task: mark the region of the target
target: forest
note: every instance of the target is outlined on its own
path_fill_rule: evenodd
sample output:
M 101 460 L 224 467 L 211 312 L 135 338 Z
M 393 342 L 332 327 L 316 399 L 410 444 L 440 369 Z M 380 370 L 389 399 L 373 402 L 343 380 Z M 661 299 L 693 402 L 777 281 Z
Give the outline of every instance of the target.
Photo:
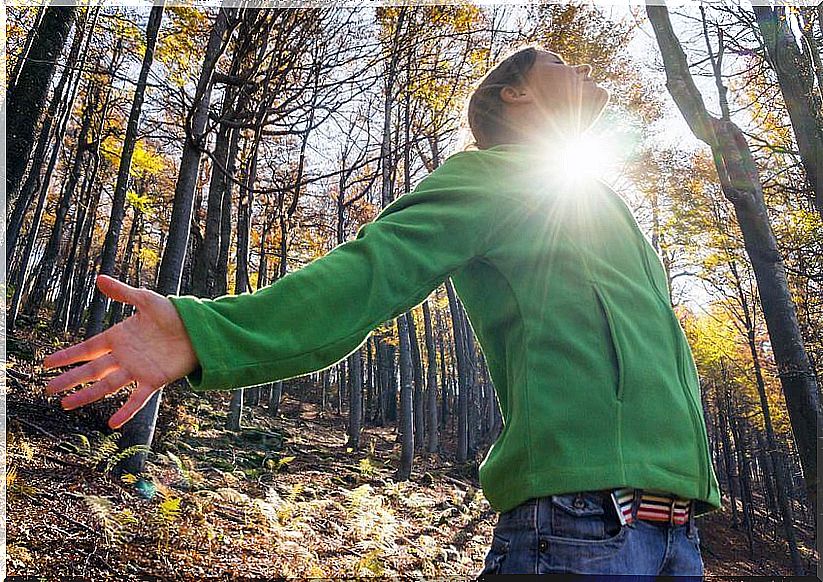
M 516 48 L 533 43 L 559 53 L 570 63 L 587 63 L 612 100 L 586 140 L 565 156 L 570 171 L 594 173 L 622 196 L 664 266 L 672 303 L 697 365 L 711 461 L 722 493 L 722 509 L 697 518 L 706 575 L 796 575 L 816 573 L 816 468 L 823 344 L 823 4 L 774 6 L 711 2 L 673 7 L 577 3 L 319 6 L 299 8 L 185 5 L 160 1 L 142 6 L 108 3 L 5 5 L 6 208 L 5 213 L 5 571 L 10 576 L 113 578 L 475 576 L 481 569 L 496 518 L 478 483 L 478 468 L 503 428 L 503 419 L 483 351 L 450 279 L 411 310 L 377 327 L 360 347 L 333 366 L 305 376 L 222 392 L 194 393 L 184 379 L 167 386 L 118 431 L 106 426 L 122 395 L 67 412 L 43 388 L 59 371 L 43 369 L 44 356 L 109 328 L 135 313 L 132 306 L 109 300 L 94 284 L 100 274 L 164 294 L 210 298 L 254 292 L 290 275 L 344 243 L 453 155 L 473 147 L 466 119 L 467 100 L 485 73 Z

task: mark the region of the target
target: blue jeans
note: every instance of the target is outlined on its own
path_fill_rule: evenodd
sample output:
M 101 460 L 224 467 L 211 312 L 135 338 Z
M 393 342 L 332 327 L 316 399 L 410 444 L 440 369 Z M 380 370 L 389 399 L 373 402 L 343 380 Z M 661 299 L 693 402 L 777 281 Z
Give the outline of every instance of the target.
M 481 575 L 522 573 L 539 574 L 600 574 L 605 576 L 585 579 L 590 580 L 607 580 L 609 575 L 635 575 L 639 577 L 664 575 L 691 576 L 696 580 L 702 580 L 703 570 L 698 533 L 693 516 L 683 525 L 638 520 L 622 525 L 609 497 L 597 491 L 554 495 L 530 500 L 507 512 L 500 514 Z

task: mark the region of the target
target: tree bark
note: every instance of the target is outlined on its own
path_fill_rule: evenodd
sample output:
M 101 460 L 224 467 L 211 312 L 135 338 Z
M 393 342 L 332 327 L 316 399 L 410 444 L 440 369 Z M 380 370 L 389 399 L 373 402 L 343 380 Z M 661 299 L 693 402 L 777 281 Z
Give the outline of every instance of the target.
M 162 21 L 164 7 L 162 3 L 151 9 L 146 32 L 146 47 L 142 65 L 138 80 L 126 129 L 112 204 L 111 216 L 101 256 L 100 273 L 114 276 L 117 251 L 125 212 L 126 193 L 129 182 L 132 157 L 137 139 L 138 126 L 143 104 L 148 76 L 153 60 L 159 31 Z M 135 417 L 124 426 L 119 445 L 121 449 L 140 444 L 150 446 L 154 431 L 154 421 L 159 403 L 159 390 Z M 95 286 L 86 336 L 90 337 L 102 331 L 107 299 Z M 142 471 L 146 456 L 144 451 L 123 460 L 114 470 L 118 473 L 128 472 L 134 475 Z
M 180 277 L 188 243 L 194 197 L 199 171 L 212 88 L 212 76 L 224 47 L 224 39 L 229 27 L 228 17 L 230 9 L 221 8 L 218 12 L 208 41 L 192 108 L 187 119 L 186 138 L 180 164 L 180 172 L 176 183 L 171 222 L 158 277 L 158 292 L 165 294 L 175 294 L 179 292 Z
M 469 449 L 468 434 L 468 419 L 470 371 L 462 321 L 462 313 L 451 280 L 446 280 L 446 286 L 454 336 L 454 348 L 456 356 L 458 373 L 457 418 L 457 450 L 456 459 L 458 463 L 465 463 L 468 458 Z
M 239 432 L 241 429 L 241 422 L 244 400 L 244 388 L 233 390 L 232 394 L 226 424 L 226 429 L 235 432 Z
M 819 214 L 823 217 L 823 116 L 821 100 L 814 90 L 814 63 L 807 61 L 796 43 L 792 32 L 786 19 L 786 6 L 771 7 L 763 5 L 754 5 L 753 9 L 766 51 L 769 62 L 776 74 L 795 136 L 801 160 L 814 195 L 814 203 Z
M 424 326 L 427 360 L 427 380 L 426 385 L 427 405 L 426 409 L 427 419 L 427 452 L 436 453 L 439 448 L 439 424 L 437 402 L 437 392 L 438 388 L 437 375 L 437 358 L 429 303 L 428 298 L 423 304 Z
M 14 205 L 9 196 L 7 208 L 13 208 L 8 220 L 6 235 L 6 252 L 8 258 L 13 255 L 26 212 L 30 207 L 36 193 L 44 182 L 47 189 L 49 181 L 43 179 L 42 170 L 49 144 L 54 142 L 54 147 L 60 149 L 63 138 L 63 131 L 56 132 L 56 136 L 52 136 L 52 129 L 62 105 L 62 112 L 58 115 L 65 121 L 72 112 L 76 88 L 79 83 L 79 73 L 75 72 L 82 43 L 83 35 L 78 33 L 72 43 L 67 63 L 62 72 L 42 121 L 36 147 L 31 156 L 31 163 L 24 184 L 19 189 Z M 71 98 L 67 100 L 66 87 L 75 87 L 69 91 Z M 58 127 L 66 123 L 57 123 Z
M 397 480 L 406 480 L 410 478 L 413 464 L 414 446 L 415 438 L 413 420 L 413 374 L 409 341 L 408 314 L 404 314 L 396 319 L 397 325 L 397 333 L 399 338 L 400 368 L 400 416 L 398 428 L 401 436 L 401 447 L 400 464 L 397 474 Z
M 351 374 L 351 383 L 349 393 L 349 412 L 348 435 L 348 446 L 355 450 L 360 450 L 360 441 L 362 426 L 362 404 L 363 382 L 362 355 L 361 349 L 359 348 L 349 356 L 349 366 Z
M 8 93 L 6 103 L 6 194 L 8 207 L 15 202 L 34 142 L 34 136 L 44 110 L 48 92 L 57 62 L 70 32 L 75 14 L 75 6 L 49 6 L 42 17 L 35 42 L 21 68 L 15 84 Z
M 47 286 L 52 278 L 63 238 L 63 230 L 76 188 L 81 179 L 81 171 L 84 165 L 89 145 L 87 142 L 92 120 L 92 114 L 96 105 L 94 95 L 90 94 L 87 99 L 85 110 L 82 118 L 80 131 L 78 135 L 73 159 L 66 182 L 62 190 L 55 212 L 55 217 L 50 235 L 42 256 L 34 286 L 27 300 L 25 311 L 29 316 L 35 316 L 40 308 L 47 291 Z
M 741 494 L 742 512 L 742 525 L 746 533 L 749 551 L 749 555 L 753 557 L 753 531 L 754 523 L 753 519 L 754 511 L 751 492 L 750 467 L 748 452 L 748 448 L 744 442 L 739 417 L 735 411 L 731 411 L 729 418 L 735 444 L 735 448 L 737 460 L 737 468 Z
M 798 548 L 788 493 L 788 488 L 782 460 L 778 458 L 779 454 L 776 443 L 775 435 L 771 419 L 771 413 L 766 393 L 765 381 L 762 372 L 759 355 L 755 341 L 755 330 L 747 298 L 743 289 L 736 265 L 731 261 L 730 269 L 742 308 L 746 338 L 753 364 L 756 386 L 765 427 L 767 448 L 766 453 L 767 471 L 774 478 L 776 489 L 778 505 L 791 557 L 794 574 L 799 575 L 805 574 Z

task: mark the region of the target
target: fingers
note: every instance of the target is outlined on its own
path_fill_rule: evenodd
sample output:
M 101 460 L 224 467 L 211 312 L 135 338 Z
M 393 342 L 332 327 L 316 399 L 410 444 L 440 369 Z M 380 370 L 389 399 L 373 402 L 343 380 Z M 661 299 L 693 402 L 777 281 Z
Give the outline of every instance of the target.
M 137 387 L 132 393 L 127 401 L 108 421 L 109 427 L 113 429 L 117 429 L 127 422 L 143 408 L 155 392 L 161 388 L 156 388 L 146 384 L 139 383 Z
M 45 369 L 65 366 L 79 362 L 92 360 L 111 351 L 108 341 L 109 336 L 106 331 L 87 340 L 75 345 L 56 352 L 46 357 L 43 363 Z
M 124 370 L 118 369 L 94 384 L 86 388 L 80 390 L 64 398 L 61 402 L 61 404 L 65 410 L 71 410 L 85 405 L 103 398 L 118 391 L 122 387 L 132 382 L 133 378 Z
M 88 363 L 76 368 L 74 368 L 50 380 L 46 387 L 46 394 L 53 395 L 68 390 L 78 385 L 88 382 L 98 380 L 107 376 L 118 368 L 118 364 L 110 354 L 106 354 Z
M 130 304 L 136 306 L 140 302 L 142 290 L 138 288 L 132 287 L 113 278 L 105 275 L 99 275 L 97 278 L 97 285 L 101 292 L 116 301 Z

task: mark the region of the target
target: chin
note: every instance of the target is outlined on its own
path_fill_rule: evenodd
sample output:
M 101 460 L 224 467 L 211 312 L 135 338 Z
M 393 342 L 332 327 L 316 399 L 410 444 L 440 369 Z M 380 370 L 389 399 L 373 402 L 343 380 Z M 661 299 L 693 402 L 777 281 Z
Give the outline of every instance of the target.
M 610 100 L 610 93 L 605 89 L 598 86 L 598 90 L 587 104 L 582 115 L 584 118 L 588 116 L 588 124 L 586 128 L 587 129 L 594 125 L 598 121 Z

